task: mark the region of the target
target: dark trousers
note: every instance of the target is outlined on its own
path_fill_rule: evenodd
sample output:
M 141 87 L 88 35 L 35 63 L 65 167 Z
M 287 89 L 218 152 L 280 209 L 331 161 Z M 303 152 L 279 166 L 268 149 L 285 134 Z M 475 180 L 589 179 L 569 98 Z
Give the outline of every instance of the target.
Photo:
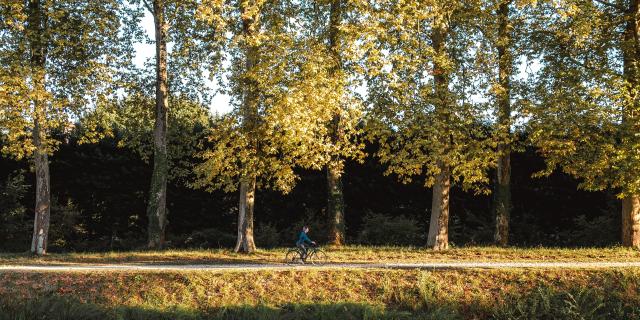
M 302 254 L 302 259 L 306 259 L 307 255 L 307 248 L 304 243 L 299 244 L 295 245 L 301 250 Z

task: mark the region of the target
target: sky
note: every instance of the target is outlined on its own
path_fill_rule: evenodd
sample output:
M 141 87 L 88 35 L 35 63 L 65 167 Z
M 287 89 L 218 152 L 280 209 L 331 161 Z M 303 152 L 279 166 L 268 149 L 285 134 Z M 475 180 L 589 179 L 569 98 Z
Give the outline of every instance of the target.
M 136 55 L 134 63 L 141 68 L 148 59 L 155 59 L 155 45 L 152 43 L 138 43 L 134 46 L 136 51 Z M 213 98 L 209 108 L 212 113 L 224 114 L 229 112 L 232 108 L 230 102 L 230 98 L 228 95 L 217 93 Z M 150 39 L 154 39 L 154 24 L 152 15 L 147 11 L 145 9 L 145 15 L 142 20 L 141 23 L 147 35 Z M 216 83 L 209 83 L 213 91 L 216 86 Z M 171 50 L 171 44 L 168 44 L 168 50 Z

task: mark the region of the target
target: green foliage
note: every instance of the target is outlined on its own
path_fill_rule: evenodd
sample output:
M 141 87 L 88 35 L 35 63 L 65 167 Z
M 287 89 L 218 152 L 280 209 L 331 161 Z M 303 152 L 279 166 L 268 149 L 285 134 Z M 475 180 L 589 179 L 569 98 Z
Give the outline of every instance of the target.
M 358 237 L 358 242 L 362 244 L 375 245 L 420 245 L 424 240 L 424 231 L 420 223 L 414 219 L 401 216 L 396 217 L 392 217 L 381 214 L 368 214 L 363 220 L 363 225 Z
M 370 139 L 379 143 L 380 148 L 376 154 L 387 167 L 386 174 L 396 174 L 404 183 L 416 178 L 424 180 L 424 184 L 429 187 L 435 183 L 435 177 L 443 170 L 448 170 L 455 182 L 479 192 L 488 192 L 487 170 L 495 164 L 495 142 L 484 125 L 488 122 L 485 105 L 466 98 L 471 95 L 483 95 L 482 91 L 470 84 L 478 80 L 482 75 L 477 68 L 477 58 L 472 49 L 479 34 L 475 28 L 479 5 L 457 1 L 442 3 L 435 1 L 419 1 L 408 5 L 394 1 L 380 1 L 376 4 L 381 8 L 375 17 L 378 32 L 372 40 L 369 63 L 372 70 L 368 83 L 370 106 L 367 119 L 367 132 Z
M 234 110 L 217 121 L 208 135 L 209 144 L 200 155 L 203 161 L 195 170 L 198 177 L 193 186 L 208 189 L 223 189 L 230 192 L 236 189 L 240 180 L 257 178 L 257 189 L 271 188 L 287 193 L 299 178 L 294 168 L 320 169 L 334 156 L 358 157 L 361 146 L 352 142 L 351 137 L 356 134 L 360 111 L 357 103 L 342 103 L 346 100 L 351 101 L 352 97 L 345 98 L 344 79 L 333 72 L 335 62 L 328 54 L 324 39 L 298 30 L 318 30 L 310 26 L 318 22 L 312 17 L 303 15 L 308 2 L 298 6 L 292 3 L 262 2 L 229 3 L 221 16 L 207 14 L 201 17 L 207 21 L 223 21 L 230 35 L 226 48 L 232 64 L 222 73 L 228 76 L 229 81 L 224 83 L 225 90 L 233 97 Z M 335 141 L 330 138 L 329 123 L 339 114 L 343 139 Z
M 169 178 L 184 181 L 191 174 L 194 164 L 191 160 L 204 138 L 211 121 L 207 106 L 201 101 L 171 96 L 169 102 L 167 142 L 167 153 L 169 164 Z M 144 94 L 144 88 L 137 88 L 134 90 L 141 90 L 132 93 L 120 101 L 116 100 L 109 106 L 96 111 L 96 117 L 103 117 L 108 119 L 99 126 L 118 139 L 118 146 L 132 150 L 138 154 L 145 162 L 149 162 L 153 154 L 153 125 L 155 117 L 154 110 L 154 98 Z
M 442 289 L 441 285 L 439 285 L 437 279 L 427 272 L 422 272 L 419 277 L 417 285 L 418 295 L 418 301 L 415 306 L 420 310 L 426 310 L 425 313 L 429 315 L 431 319 L 458 319 L 463 318 L 459 310 L 456 310 L 455 302 L 444 302 L 439 299 L 439 293 Z
M 621 271 L 569 270 L 517 270 L 442 270 L 435 272 L 408 270 L 318 270 L 239 272 L 201 272 L 125 274 L 95 273 L 89 278 L 81 274 L 10 274 L 3 284 L 6 291 L 0 300 L 0 319 L 207 319 L 506 319 L 609 319 L 613 320 L 636 319 L 640 316 L 637 287 L 639 273 L 631 269 Z M 22 288 L 30 292 L 22 299 L 16 299 L 12 293 L 23 292 Z M 62 296 L 57 291 L 70 291 Z
M 531 78 L 532 91 L 525 112 L 530 119 L 527 124 L 531 141 L 547 159 L 547 169 L 539 173 L 545 175 L 558 168 L 581 179 L 581 187 L 589 190 L 616 189 L 621 197 L 640 192 L 640 177 L 635 173 L 640 159 L 637 153 L 639 142 L 638 125 L 638 85 L 637 58 L 638 38 L 633 36 L 638 19 L 634 10 L 627 8 L 635 2 L 616 2 L 610 6 L 599 2 L 565 0 L 546 4 L 540 3 L 532 15 L 530 43 L 532 47 L 531 58 L 539 62 L 539 69 Z
M 171 48 L 168 53 L 168 86 L 169 98 L 166 143 L 168 163 L 168 177 L 184 183 L 192 170 L 192 163 L 188 161 L 195 153 L 209 125 L 211 116 L 209 110 L 213 90 L 208 87 L 206 72 L 215 69 L 219 61 L 220 54 L 217 29 L 194 17 L 198 14 L 202 1 L 169 1 L 163 1 L 163 15 L 168 24 L 167 41 Z M 118 138 L 119 146 L 134 150 L 146 163 L 152 158 L 154 147 L 155 99 L 156 71 L 155 64 L 147 62 L 143 67 L 129 65 L 121 71 L 123 78 L 120 84 L 124 93 L 99 106 L 95 111 L 83 118 L 82 126 L 91 128 L 90 132 L 101 131 L 106 135 Z M 138 0 L 129 1 L 129 11 L 127 16 L 132 22 L 128 31 L 132 38 L 139 42 L 152 41 L 145 36 L 140 20 L 146 11 L 153 15 L 151 2 Z
M 584 288 L 576 288 L 566 292 L 559 291 L 549 287 L 537 287 L 533 292 L 528 295 L 523 297 L 519 295 L 507 298 L 503 303 L 504 307 L 498 310 L 494 315 L 496 319 L 576 319 L 591 319 L 595 320 L 602 319 L 623 319 L 628 316 L 637 312 L 633 307 L 624 311 L 624 304 L 620 301 L 607 301 L 604 295 L 596 289 Z
M 192 232 L 190 235 L 186 236 L 186 238 L 178 243 L 175 244 L 182 247 L 195 248 L 225 248 L 232 247 L 235 242 L 235 235 L 230 233 L 224 232 L 214 228 L 210 228 Z
M 32 222 L 26 216 L 26 209 L 23 205 L 23 199 L 30 186 L 25 182 L 24 171 L 15 171 L 8 176 L 4 183 L 0 187 L 0 246 L 5 250 L 22 250 L 29 240 L 28 237 Z
M 392 305 L 399 310 L 410 310 L 413 315 L 421 315 L 427 319 L 460 319 L 463 317 L 456 311 L 454 306 L 442 302 L 438 296 L 440 288 L 436 280 L 430 277 L 429 273 L 420 273 L 420 275 L 415 286 L 409 289 L 399 286 L 396 279 L 385 278 L 381 285 L 382 296 L 383 300 L 390 305 Z
M 372 149 L 389 173 L 406 183 L 417 179 L 430 187 L 441 170 L 448 169 L 455 183 L 474 192 L 488 192 L 488 172 L 495 163 L 496 147 L 509 140 L 508 131 L 521 125 L 513 121 L 496 124 L 493 105 L 506 88 L 496 82 L 499 61 L 496 47 L 508 44 L 507 73 L 523 66 L 522 79 L 514 80 L 512 102 L 528 133 L 528 140 L 546 160 L 547 168 L 539 174 L 548 174 L 557 168 L 580 179 L 582 188 L 590 190 L 612 189 L 621 197 L 640 191 L 640 128 L 638 15 L 632 14 L 634 2 L 565 0 L 553 1 L 389 1 L 275 1 L 167 0 L 170 96 L 168 146 L 170 174 L 182 182 L 195 177 L 194 187 L 235 191 L 240 180 L 256 177 L 259 187 L 289 192 L 302 177 L 299 168 L 320 169 L 334 159 L 362 159 L 361 136 L 367 136 L 376 146 Z M 94 142 L 108 134 L 146 160 L 152 155 L 153 83 L 152 63 L 140 68 L 132 66 L 133 42 L 146 40 L 140 27 L 146 0 L 62 1 L 6 1 L 0 4 L 0 131 L 3 152 L 19 159 L 30 157 L 37 148 L 34 137 L 42 139 L 41 153 L 52 153 L 62 148 L 71 131 L 81 134 L 80 142 Z M 127 207 L 145 196 L 96 198 L 81 187 L 82 195 L 56 191 L 66 203 L 53 203 L 52 246 L 65 251 L 79 246 L 84 233 L 100 229 L 91 240 L 104 248 L 122 233 L 134 240 L 141 214 Z M 513 214 L 514 229 L 524 244 L 603 245 L 614 243 L 618 220 L 581 211 L 551 223 L 535 216 L 554 216 L 545 211 L 524 209 Z M 23 241 L 28 220 L 21 202 L 27 189 L 16 174 L 6 182 L 0 201 L 1 236 L 7 248 Z M 484 211 L 461 209 L 453 204 L 452 237 L 473 243 L 486 240 L 493 222 L 482 215 Z M 359 241 L 373 243 L 420 243 L 421 238 L 395 239 L 375 227 L 378 222 L 406 234 L 409 222 L 378 216 L 365 219 Z M 259 241 L 272 246 L 285 231 L 281 221 L 290 222 L 289 211 L 257 220 L 270 222 L 257 227 Z M 232 96 L 233 111 L 225 116 L 210 115 L 211 93 L 206 77 L 218 80 L 220 91 Z M 222 235 L 194 232 L 196 246 L 221 246 Z M 507 36 L 500 35 L 495 10 L 506 2 L 509 6 Z M 324 234 L 326 217 L 318 215 L 308 220 L 316 234 Z M 410 210 L 394 203 L 395 209 L 422 213 L 414 201 Z M 100 187 L 92 175 L 84 186 L 92 190 Z M 335 3 L 341 5 L 338 20 L 330 17 Z M 120 182 L 104 182 L 103 195 Z M 360 216 L 354 214 L 354 225 L 351 236 L 356 235 Z M 366 83 L 366 97 L 359 95 Z M 176 192 L 169 202 L 182 196 Z M 211 217 L 210 226 L 220 221 Z M 308 210 L 320 212 L 320 205 Z M 414 222 L 423 220 L 415 213 Z M 124 169 L 117 176 L 128 176 Z
M 46 297 L 22 302 L 14 301 L 13 302 L 3 301 L 0 307 L 0 319 L 4 320 L 35 319 L 42 319 L 61 320 L 66 319 L 89 320 L 101 320 L 107 318 L 107 313 L 101 308 L 93 304 L 89 304 L 81 303 L 74 299 L 66 299 L 53 296 L 54 297 Z
M 286 230 L 282 232 L 285 237 L 284 245 L 289 246 L 295 244 L 301 231 L 303 226 L 307 226 L 310 228 L 309 237 L 313 240 L 321 244 L 326 243 L 327 241 L 327 235 L 329 228 L 328 222 L 323 212 L 319 212 L 307 209 L 299 220 L 296 221 L 286 228 Z
M 477 244 L 491 243 L 493 236 L 495 225 L 494 217 L 487 215 L 483 212 L 476 212 L 469 210 L 462 210 L 452 217 L 449 225 L 451 241 L 456 244 L 470 246 Z M 461 216 L 463 215 L 464 219 Z
M 81 246 L 82 242 L 86 241 L 87 237 L 87 232 L 86 228 L 82 222 L 82 214 L 76 205 L 69 199 L 61 203 L 56 197 L 53 197 L 51 210 L 52 220 L 49 236 L 50 246 L 53 249 L 59 251 L 73 250 L 73 248 Z
M 255 241 L 258 246 L 266 248 L 272 248 L 277 246 L 281 244 L 280 233 L 274 225 L 270 223 L 259 223 L 257 226 L 255 236 Z
M 5 2 L 0 5 L 0 20 L 9 22 L 0 24 L 2 40 L 0 47 L 0 82 L 2 86 L 0 93 L 0 134 L 6 135 L 6 143 L 2 147 L 3 152 L 17 158 L 29 157 L 37 147 L 31 133 L 37 120 L 43 151 L 51 154 L 60 144 L 52 134 L 55 130 L 68 131 L 73 121 L 96 105 L 101 105 L 114 95 L 114 84 L 118 79 L 117 70 L 128 64 L 133 50 L 127 34 L 119 32 L 126 19 L 122 14 L 125 10 L 119 0 L 104 1 L 32 1 L 33 6 L 20 2 Z
M 603 215 L 588 219 L 585 215 L 581 215 L 573 219 L 573 227 L 565 234 L 560 237 L 567 240 L 567 245 L 595 247 L 603 247 L 618 242 L 618 227 L 614 218 L 609 214 Z
M 355 303 L 317 304 L 290 304 L 279 307 L 263 306 L 233 306 L 217 308 L 204 312 L 199 312 L 188 310 L 161 311 L 157 310 L 131 307 L 119 307 L 112 310 L 108 310 L 98 305 L 85 303 L 75 300 L 52 296 L 52 297 L 30 300 L 25 303 L 1 303 L 0 308 L 0 320 L 44 319 L 57 320 L 75 319 L 80 320 L 106 319 L 151 320 L 165 319 L 170 320 L 217 320 L 254 319 L 258 320 L 279 319 L 313 320 L 318 319 L 337 319 L 370 320 L 387 319 L 391 320 L 430 319 L 444 319 L 433 315 L 419 314 L 413 314 L 408 312 L 385 310 L 379 306 Z

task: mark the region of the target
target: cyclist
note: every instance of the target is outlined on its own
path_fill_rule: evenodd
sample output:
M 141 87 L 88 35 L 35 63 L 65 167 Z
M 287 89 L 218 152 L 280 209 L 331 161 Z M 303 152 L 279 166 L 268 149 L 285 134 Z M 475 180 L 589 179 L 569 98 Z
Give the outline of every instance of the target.
M 308 236 L 307 234 L 309 231 L 309 227 L 307 226 L 303 226 L 302 230 L 299 235 L 296 245 L 301 251 L 302 253 L 301 260 L 305 261 L 307 257 L 307 248 L 306 244 L 308 243 L 312 245 L 316 245 L 316 242 L 311 240 Z

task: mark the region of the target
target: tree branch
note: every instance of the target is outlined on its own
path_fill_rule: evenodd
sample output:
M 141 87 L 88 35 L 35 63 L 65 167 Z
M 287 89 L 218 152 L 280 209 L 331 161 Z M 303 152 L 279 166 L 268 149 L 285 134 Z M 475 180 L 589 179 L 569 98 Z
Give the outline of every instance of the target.
M 602 0 L 593 0 L 596 2 L 601 4 L 615 9 L 621 11 L 625 12 L 624 8 L 618 5 Z
M 142 0 L 143 5 L 145 6 L 148 11 L 152 14 L 154 14 L 154 12 L 153 8 L 149 3 L 147 0 Z

